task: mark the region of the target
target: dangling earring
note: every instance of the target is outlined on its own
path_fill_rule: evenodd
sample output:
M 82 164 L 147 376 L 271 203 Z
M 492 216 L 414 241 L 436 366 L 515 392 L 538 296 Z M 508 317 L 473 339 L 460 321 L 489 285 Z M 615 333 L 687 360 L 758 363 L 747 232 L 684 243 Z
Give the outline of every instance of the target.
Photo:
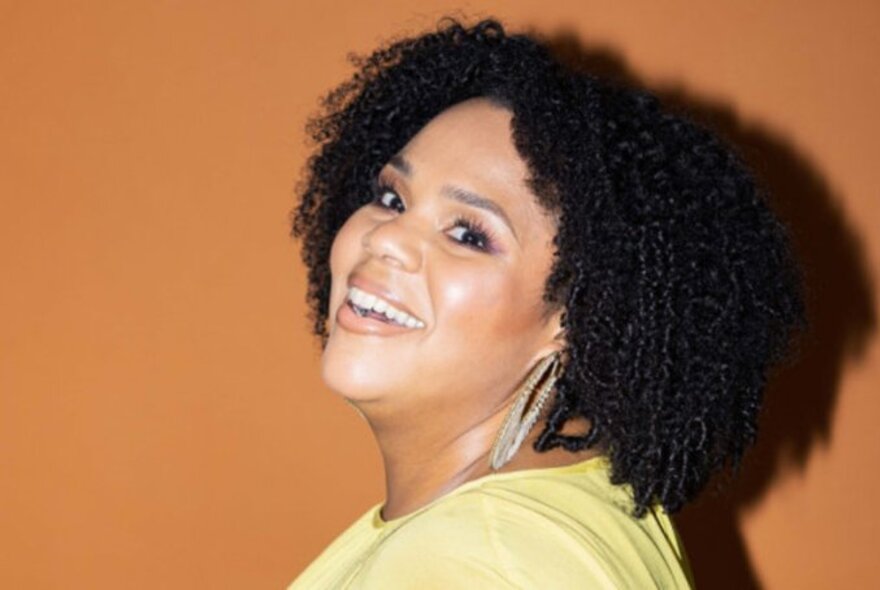
M 497 470 L 512 459 L 540 415 L 554 385 L 561 374 L 560 352 L 554 352 L 540 361 L 528 376 L 500 430 L 490 454 L 490 465 L 493 470 Z M 537 393 L 533 395 L 535 387 L 544 379 Z M 526 412 L 526 404 L 534 397 L 532 404 Z

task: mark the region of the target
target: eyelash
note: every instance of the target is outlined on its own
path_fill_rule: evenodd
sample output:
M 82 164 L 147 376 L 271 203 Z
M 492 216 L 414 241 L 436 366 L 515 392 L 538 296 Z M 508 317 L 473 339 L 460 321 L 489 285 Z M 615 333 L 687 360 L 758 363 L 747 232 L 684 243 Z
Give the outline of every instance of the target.
M 464 228 L 471 235 L 476 236 L 477 243 L 470 243 L 459 239 L 451 238 L 456 243 L 477 251 L 490 253 L 495 251 L 494 245 L 495 240 L 491 231 L 486 228 L 484 224 L 477 219 L 463 215 L 457 215 L 451 226 Z M 382 201 L 382 197 L 390 191 L 402 205 L 402 200 L 392 185 L 376 180 L 373 184 L 373 199 L 371 204 L 386 209 L 394 209 L 399 213 L 403 212 L 394 207 L 385 205 Z

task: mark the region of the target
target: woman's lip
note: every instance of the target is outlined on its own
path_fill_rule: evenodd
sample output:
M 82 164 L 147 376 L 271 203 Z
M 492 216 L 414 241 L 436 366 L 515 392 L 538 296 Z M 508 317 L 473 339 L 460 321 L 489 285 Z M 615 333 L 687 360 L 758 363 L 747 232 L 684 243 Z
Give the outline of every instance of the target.
M 386 322 L 367 316 L 359 316 L 352 308 L 349 301 L 347 300 L 338 308 L 335 318 L 337 324 L 347 331 L 361 334 L 381 336 L 391 336 L 398 335 L 409 332 L 417 332 L 419 330 L 393 323 Z

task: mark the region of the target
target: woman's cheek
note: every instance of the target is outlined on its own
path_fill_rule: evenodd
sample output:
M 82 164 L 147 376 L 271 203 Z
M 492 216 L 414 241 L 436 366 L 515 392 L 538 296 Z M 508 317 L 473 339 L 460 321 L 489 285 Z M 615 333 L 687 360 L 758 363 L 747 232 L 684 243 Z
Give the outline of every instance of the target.
M 356 211 L 343 225 L 337 233 L 332 244 L 329 261 L 331 277 L 330 316 L 331 321 L 334 321 L 333 312 L 341 303 L 345 296 L 347 279 L 355 266 L 361 254 L 361 239 L 363 228 L 358 226 L 364 225 L 359 220 Z
M 458 323 L 466 322 L 476 329 L 479 325 L 490 324 L 499 313 L 499 303 L 505 300 L 506 280 L 482 269 L 474 269 L 474 272 L 464 273 L 446 273 L 446 279 L 441 277 L 437 287 L 438 293 L 435 299 L 438 314 L 454 320 Z
M 357 236 L 359 223 L 358 212 L 354 212 L 341 227 L 334 238 L 331 248 L 330 264 L 331 268 L 331 272 L 336 273 L 337 269 L 341 270 L 346 261 L 353 259 L 353 251 L 357 248 L 360 241 Z

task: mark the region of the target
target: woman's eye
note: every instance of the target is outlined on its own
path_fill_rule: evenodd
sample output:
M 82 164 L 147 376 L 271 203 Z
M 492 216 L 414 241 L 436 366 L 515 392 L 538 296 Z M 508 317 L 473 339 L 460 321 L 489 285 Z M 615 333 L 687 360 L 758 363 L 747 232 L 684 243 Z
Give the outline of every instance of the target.
M 455 226 L 448 232 L 453 240 L 471 248 L 482 251 L 492 251 L 492 241 L 487 232 L 483 230 L 473 222 L 461 219 L 456 221 Z
M 402 199 L 391 189 L 387 187 L 379 187 L 374 198 L 374 202 L 380 206 L 387 209 L 392 209 L 398 212 L 403 212 L 404 206 Z
M 469 246 L 481 247 L 485 244 L 480 235 L 470 231 L 467 227 L 457 226 L 449 233 L 455 240 Z
M 446 233 L 456 243 L 480 252 L 491 253 L 495 252 L 494 243 L 494 237 L 483 225 L 479 220 L 459 215 L 453 222 L 451 228 Z M 373 187 L 373 199 L 372 204 L 383 209 L 392 210 L 398 213 L 403 213 L 406 209 L 404 201 L 391 186 L 377 182 Z

